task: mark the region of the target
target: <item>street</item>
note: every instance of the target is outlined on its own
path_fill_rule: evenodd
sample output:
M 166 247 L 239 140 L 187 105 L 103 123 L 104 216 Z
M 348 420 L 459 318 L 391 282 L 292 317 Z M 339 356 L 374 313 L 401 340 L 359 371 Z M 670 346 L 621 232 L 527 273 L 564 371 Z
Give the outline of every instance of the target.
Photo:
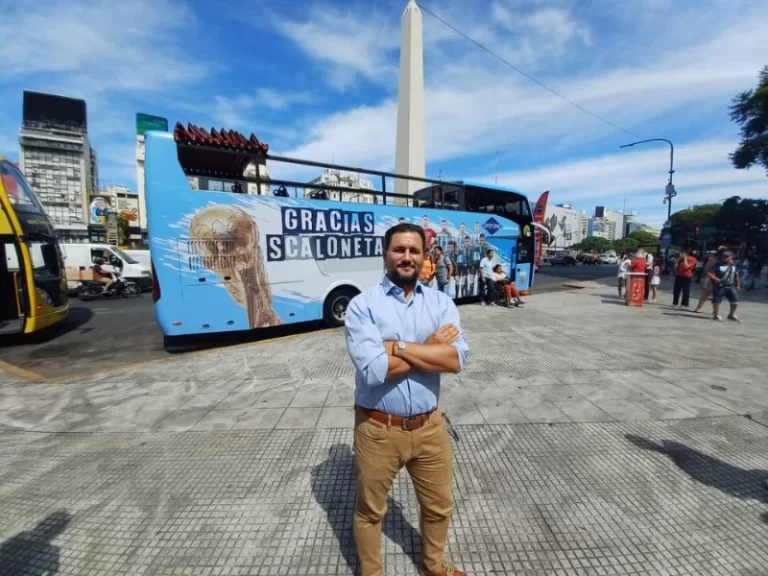
M 156 324 L 151 294 L 144 294 L 141 298 L 113 300 L 103 299 L 87 302 L 71 297 L 71 311 L 64 321 L 50 330 L 27 338 L 0 341 L 0 361 L 29 372 L 28 376 L 34 379 L 93 374 L 102 371 L 164 358 L 182 352 L 269 339 L 309 331 L 318 327 L 318 323 L 284 327 L 253 333 L 220 334 L 203 338 L 188 338 L 178 342 L 169 350 L 164 349 L 163 336 Z M 567 289 L 563 283 L 611 278 L 615 273 L 615 266 L 591 266 L 557 267 L 545 265 L 535 279 L 533 294 Z

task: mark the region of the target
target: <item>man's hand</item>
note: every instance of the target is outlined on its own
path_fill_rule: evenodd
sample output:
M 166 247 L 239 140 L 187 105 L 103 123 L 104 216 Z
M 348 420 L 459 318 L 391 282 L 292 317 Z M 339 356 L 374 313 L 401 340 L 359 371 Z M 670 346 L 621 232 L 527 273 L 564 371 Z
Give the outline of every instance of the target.
M 459 338 L 459 331 L 457 327 L 451 324 L 447 324 L 441 327 L 426 340 L 426 344 L 452 344 Z

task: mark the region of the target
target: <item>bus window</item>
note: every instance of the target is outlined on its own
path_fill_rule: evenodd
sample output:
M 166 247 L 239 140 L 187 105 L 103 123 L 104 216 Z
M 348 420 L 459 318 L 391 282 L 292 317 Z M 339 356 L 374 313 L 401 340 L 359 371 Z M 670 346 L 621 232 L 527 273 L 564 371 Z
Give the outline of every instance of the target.
M 490 213 L 505 217 L 518 222 L 522 219 L 529 219 L 531 214 L 527 199 L 522 195 L 512 192 L 471 186 L 467 186 L 465 194 L 466 210 L 479 212 Z

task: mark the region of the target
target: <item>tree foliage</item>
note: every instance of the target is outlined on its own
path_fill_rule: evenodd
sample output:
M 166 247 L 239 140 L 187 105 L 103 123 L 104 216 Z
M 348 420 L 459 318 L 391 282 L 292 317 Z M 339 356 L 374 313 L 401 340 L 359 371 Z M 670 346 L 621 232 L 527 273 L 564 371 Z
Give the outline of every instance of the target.
M 121 246 L 125 245 L 129 237 L 129 230 L 130 222 L 126 218 L 120 217 L 118 219 L 118 244 Z
M 739 169 L 748 169 L 756 164 L 762 165 L 768 174 L 768 66 L 765 66 L 759 74 L 758 87 L 754 90 L 746 90 L 734 98 L 730 107 L 730 118 L 740 126 L 741 140 L 738 147 L 729 157 L 734 166 Z
M 672 243 L 686 247 L 697 247 L 701 244 L 709 245 L 710 248 L 717 245 L 742 246 L 749 248 L 756 248 L 763 253 L 768 253 L 768 201 L 747 199 L 735 196 L 728 199 L 722 204 L 708 204 L 680 211 L 672 215 L 671 223 Z
M 604 252 L 612 248 L 612 244 L 610 240 L 600 237 L 588 237 L 581 242 L 572 246 L 573 249 L 585 252 L 598 253 Z
M 658 244 L 660 241 L 658 236 L 651 233 L 645 230 L 636 230 L 629 234 L 628 238 L 634 240 L 641 245 Z

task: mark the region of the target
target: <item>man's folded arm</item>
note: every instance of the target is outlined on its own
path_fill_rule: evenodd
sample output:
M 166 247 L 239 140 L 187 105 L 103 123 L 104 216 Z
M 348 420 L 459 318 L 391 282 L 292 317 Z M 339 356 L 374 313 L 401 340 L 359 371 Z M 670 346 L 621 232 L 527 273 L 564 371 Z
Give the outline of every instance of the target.
M 453 344 L 433 344 L 409 343 L 401 357 L 415 370 L 436 373 L 460 373 L 469 353 L 469 349 L 461 329 L 459 313 L 454 302 L 448 298 L 444 298 L 445 306 L 441 314 L 440 325 L 452 324 L 459 330 L 459 336 Z
M 370 387 L 381 385 L 390 379 L 405 376 L 411 369 L 410 365 L 402 359 L 392 355 L 392 350 L 386 350 L 378 328 L 373 321 L 368 308 L 362 298 L 356 297 L 350 303 L 347 310 L 345 320 L 345 334 L 347 349 L 354 366 L 363 376 L 366 385 Z

